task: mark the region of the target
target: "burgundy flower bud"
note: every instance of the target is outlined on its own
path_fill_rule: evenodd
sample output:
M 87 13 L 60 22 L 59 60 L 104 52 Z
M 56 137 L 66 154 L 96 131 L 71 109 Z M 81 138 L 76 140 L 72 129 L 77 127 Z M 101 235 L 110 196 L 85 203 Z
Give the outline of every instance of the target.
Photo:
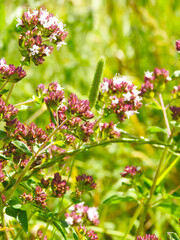
M 177 40 L 176 43 L 176 50 L 179 51 L 180 51 L 180 40 Z
M 42 183 L 43 187 L 47 188 L 48 187 L 50 183 L 49 179 L 45 180 L 43 177 L 41 180 L 41 185 Z
M 35 200 L 36 204 L 42 206 L 43 208 L 47 205 L 46 200 L 47 196 L 46 195 L 43 191 L 41 187 L 37 186 L 35 190 Z
M 22 193 L 24 194 L 20 196 L 24 203 L 31 202 L 33 201 L 33 196 L 30 194 Z
M 130 166 L 126 166 L 124 170 L 125 171 L 121 173 L 122 178 L 123 177 L 126 177 L 127 175 L 134 176 L 138 173 L 142 172 L 141 171 L 140 167 Z
M 61 180 L 61 175 L 60 177 L 59 173 L 55 173 L 51 183 L 52 192 L 54 197 L 63 197 L 63 196 L 66 192 L 67 191 L 69 190 L 69 186 L 68 186 L 66 181 L 65 180 Z
M 171 106 L 170 109 L 172 113 L 172 118 L 175 120 L 179 120 L 180 118 L 180 107 L 175 106 Z
M 77 196 L 81 196 L 84 192 L 87 192 L 92 190 L 96 188 L 97 188 L 97 184 L 93 181 L 93 177 L 92 176 L 88 176 L 85 174 L 83 174 L 76 177 L 76 194 Z

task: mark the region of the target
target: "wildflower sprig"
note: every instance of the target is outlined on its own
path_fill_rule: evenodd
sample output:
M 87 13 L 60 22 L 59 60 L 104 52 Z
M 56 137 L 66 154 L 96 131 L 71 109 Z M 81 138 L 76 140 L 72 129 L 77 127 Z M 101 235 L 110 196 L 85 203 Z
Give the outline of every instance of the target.
M 142 180 L 141 167 L 127 166 L 121 174 L 125 182 L 125 177 L 129 177 L 131 187 L 138 188 L 135 198 L 127 196 L 127 199 L 133 200 L 137 205 L 137 209 L 126 230 L 124 240 L 130 232 L 135 222 L 139 217 L 139 225 L 136 232 L 136 240 L 157 240 L 156 234 L 140 237 L 148 210 L 154 203 L 152 199 L 157 197 L 157 185 L 161 183 L 179 159 L 179 135 L 178 124 L 180 117 L 180 107 L 175 104 L 179 98 L 179 86 L 175 86 L 171 93 L 170 102 L 164 104 L 163 94 L 166 85 L 171 79 L 167 70 L 155 68 L 153 72 L 146 71 L 144 81 L 140 91 L 126 76 L 117 75 L 111 79 L 104 78 L 101 83 L 105 61 L 102 57 L 98 64 L 94 79 L 89 96 L 89 100 L 80 98 L 73 92 L 67 95 L 66 90 L 57 82 L 51 82 L 47 88 L 42 83 L 36 88 L 37 98 L 16 105 L 8 104 L 14 85 L 25 77 L 26 73 L 22 66 L 16 67 L 12 63 L 8 65 L 3 57 L 0 61 L 0 81 L 4 82 L 0 89 L 1 91 L 8 82 L 13 82 L 5 101 L 4 94 L 0 100 L 0 120 L 3 124 L 0 133 L 1 146 L 0 151 L 0 181 L 2 188 L 0 195 L 0 210 L 3 230 L 9 225 L 4 217 L 5 213 L 17 220 L 21 225 L 24 232 L 28 233 L 28 212 L 38 213 L 35 217 L 41 218 L 47 224 L 45 229 L 39 227 L 35 237 L 48 240 L 47 233 L 49 225 L 55 226 L 64 240 L 71 235 L 75 238 L 94 240 L 99 238 L 94 231 L 85 226 L 90 224 L 99 225 L 99 215 L 98 208 L 81 201 L 87 195 L 92 197 L 91 192 L 98 187 L 93 177 L 84 173 L 73 178 L 72 176 L 77 154 L 99 146 L 104 146 L 114 143 L 125 143 L 150 144 L 154 147 L 159 148 L 162 152 L 153 180 L 146 179 L 149 184 L 144 192 L 145 184 Z M 63 42 L 67 36 L 64 23 L 47 10 L 37 9 L 28 9 L 18 21 L 17 26 L 20 32 L 19 41 L 20 51 L 23 57 L 21 61 L 21 65 L 29 65 L 31 61 L 37 66 L 45 62 L 45 57 L 51 54 L 55 45 L 58 49 L 67 43 Z M 143 97 L 150 101 L 154 100 L 162 111 L 166 128 L 161 131 L 167 133 L 165 141 L 149 139 L 132 135 L 121 128 L 122 124 L 138 111 L 142 107 Z M 20 121 L 18 106 L 36 102 L 44 105 L 49 113 L 49 124 L 42 129 L 32 122 L 28 124 Z M 122 195 L 106 199 L 102 205 L 117 199 L 124 200 Z M 171 157 L 177 156 L 164 172 L 163 163 L 167 166 Z M 22 235 L 21 228 L 16 227 L 20 230 L 16 233 L 15 240 Z M 8 239 L 9 233 L 5 231 L 3 238 Z M 59 209 L 54 207 L 53 202 L 58 204 Z M 175 45 L 179 52 L 179 41 Z M 113 121 L 108 119 L 113 116 Z M 96 109 L 92 109 L 95 104 Z M 161 128 L 155 127 L 156 130 Z

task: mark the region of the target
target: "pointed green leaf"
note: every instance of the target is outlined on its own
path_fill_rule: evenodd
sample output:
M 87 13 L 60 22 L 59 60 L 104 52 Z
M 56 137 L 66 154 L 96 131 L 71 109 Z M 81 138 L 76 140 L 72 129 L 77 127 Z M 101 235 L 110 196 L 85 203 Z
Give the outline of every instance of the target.
M 157 126 L 152 126 L 148 127 L 147 131 L 150 133 L 156 133 L 160 132 L 167 133 L 167 130 L 159 127 Z
M 32 156 L 32 153 L 31 152 L 25 143 L 24 143 L 20 141 L 16 140 L 11 143 L 15 146 L 21 151 L 25 153 L 29 156 Z
M 0 131 L 0 140 L 4 139 L 7 135 L 7 133 L 5 131 L 1 130 Z
M 169 240 L 180 240 L 180 239 L 176 233 L 174 232 L 168 232 Z
M 18 212 L 19 210 L 18 215 L 18 220 L 22 227 L 25 233 L 26 232 L 27 234 L 28 230 L 28 223 L 27 214 L 25 210 L 20 210 L 19 208 Z

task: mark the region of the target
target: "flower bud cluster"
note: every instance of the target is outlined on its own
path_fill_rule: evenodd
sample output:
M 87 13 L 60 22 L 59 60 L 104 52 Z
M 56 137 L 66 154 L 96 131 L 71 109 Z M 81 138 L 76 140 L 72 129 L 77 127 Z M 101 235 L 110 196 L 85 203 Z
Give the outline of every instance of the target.
M 141 85 L 141 96 L 150 97 L 154 97 L 155 94 L 161 92 L 165 89 L 165 84 L 172 79 L 170 78 L 169 74 L 169 71 L 165 70 L 166 69 L 161 69 L 155 68 L 153 72 L 148 72 L 150 71 L 145 72 L 144 79 L 145 83 Z
M 92 230 L 87 230 L 84 226 L 80 226 L 78 227 L 78 231 L 81 235 L 85 236 L 88 240 L 97 240 L 98 238 L 97 233 L 96 233 Z
M 40 186 L 36 186 L 35 192 L 34 193 L 34 197 L 30 194 L 23 193 L 20 197 L 23 202 L 23 204 L 28 203 L 34 201 L 35 201 L 37 205 L 43 207 L 43 208 L 47 205 L 46 200 L 47 196 L 43 190 Z
M 117 75 L 112 79 L 110 79 L 104 78 L 103 82 L 100 87 L 100 91 L 98 99 L 99 101 L 104 103 L 104 111 L 107 115 L 114 112 L 117 116 L 120 121 L 124 121 L 125 119 L 131 117 L 129 116 L 134 115 L 141 106 L 141 98 L 139 95 L 140 92 L 135 88 L 137 88 L 132 82 L 128 81 L 126 77 Z
M 18 19 L 17 27 L 21 26 L 21 33 L 19 37 L 19 41 L 20 51 L 23 57 L 24 57 L 24 61 L 30 61 L 30 59 L 37 65 L 42 64 L 44 60 L 44 57 L 49 56 L 52 52 L 54 48 L 51 44 L 56 44 L 58 51 L 61 46 L 66 44 L 64 41 L 68 33 L 64 29 L 65 26 L 62 21 L 61 21 L 51 13 L 46 10 L 41 9 L 37 10 L 28 9 L 28 11 L 23 13 L 21 18 Z
M 93 190 L 96 188 L 97 188 L 97 184 L 94 181 L 92 176 L 88 176 L 85 174 L 83 174 L 76 177 L 76 196 L 80 197 L 83 193 Z
M 2 98 L 0 98 L 0 120 L 4 120 L 4 121 L 8 122 L 14 118 L 15 118 L 18 112 L 18 109 L 14 108 L 15 107 L 11 104 L 10 104 L 7 106 L 6 107 L 4 100 L 3 102 Z
M 65 180 L 61 180 L 61 175 L 60 177 L 59 173 L 55 173 L 51 183 L 52 193 L 54 197 L 63 197 L 66 192 L 67 191 L 69 190 L 69 186 L 68 186 L 66 181 Z
M 170 106 L 172 107 L 169 107 L 172 113 L 173 114 L 171 114 L 173 119 L 179 121 L 180 119 L 180 107 L 174 106 Z
M 179 53 L 180 51 L 180 40 L 176 40 L 176 49 Z
M 69 209 L 70 212 L 68 213 L 67 211 L 65 214 L 66 219 L 64 220 L 70 225 L 81 225 L 83 223 L 88 221 L 89 222 L 95 225 L 98 225 L 99 223 L 99 215 L 97 209 L 98 208 L 93 207 L 89 207 L 83 204 L 85 203 L 83 202 L 80 203 L 72 206 Z
M 148 234 L 147 236 L 147 234 L 143 237 L 139 236 L 138 235 L 137 240 L 160 240 L 158 237 L 157 238 L 155 234 L 152 235 Z
M 35 199 L 36 204 L 44 208 L 47 206 L 46 200 L 47 196 L 45 193 L 46 192 L 43 192 L 42 188 L 38 186 L 36 186 L 35 192 L 35 196 L 34 201 Z
M 126 166 L 124 170 L 125 171 L 121 173 L 122 178 L 123 177 L 126 177 L 127 175 L 134 176 L 138 173 L 142 172 L 141 171 L 141 168 L 140 167 L 136 167 L 132 165 L 133 166 Z
M 69 98 L 66 99 L 64 96 L 64 92 L 61 87 L 57 82 L 54 82 L 49 85 L 48 89 L 45 89 L 44 85 L 39 85 L 37 91 L 38 97 L 42 98 L 42 99 L 46 104 L 48 108 L 54 110 L 53 114 L 58 124 L 60 124 L 67 119 L 69 120 L 66 123 L 62 128 L 64 131 L 64 136 L 66 143 L 70 143 L 74 142 L 77 136 L 84 141 L 87 141 L 94 132 L 93 129 L 96 122 L 90 122 L 89 119 L 93 118 L 94 114 L 90 111 L 89 100 L 80 100 L 75 94 L 71 93 Z M 48 130 L 55 128 L 55 124 L 51 123 L 48 127 Z
M 113 121 L 108 122 L 110 123 L 104 122 L 106 123 L 99 123 L 99 127 L 98 125 L 99 131 L 99 139 L 110 138 L 119 138 L 120 136 L 120 130 L 115 126 L 117 125 L 113 123 Z
M 6 81 L 15 83 L 19 81 L 25 77 L 26 76 L 26 72 L 21 68 L 23 67 L 18 66 L 17 69 L 14 65 L 10 64 L 8 65 L 7 66 L 6 61 L 3 57 L 1 60 L 0 58 L 0 81 Z

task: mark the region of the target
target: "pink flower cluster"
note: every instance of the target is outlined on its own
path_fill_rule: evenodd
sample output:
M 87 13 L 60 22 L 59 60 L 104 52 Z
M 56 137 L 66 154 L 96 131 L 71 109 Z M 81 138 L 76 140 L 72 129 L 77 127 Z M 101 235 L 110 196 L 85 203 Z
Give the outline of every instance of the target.
M 26 76 L 26 72 L 21 68 L 23 67 L 18 66 L 17 69 L 14 65 L 10 64 L 8 65 L 7 66 L 6 61 L 3 57 L 1 60 L 0 58 L 0 81 L 6 81 L 15 83 L 19 81 L 25 77 Z
M 5 142 L 3 154 L 7 157 L 9 157 L 13 156 L 13 160 L 16 164 L 17 163 L 21 162 L 21 166 L 24 167 L 27 163 L 29 161 L 26 154 L 24 152 L 20 152 L 11 142 L 15 140 L 21 141 L 21 142 L 25 143 L 31 152 L 33 152 L 33 148 L 35 145 L 42 144 L 47 138 L 47 134 L 42 129 L 37 127 L 33 122 L 29 125 L 21 123 L 16 117 L 17 117 L 18 110 L 14 106 L 10 104 L 6 106 L 4 101 L 0 98 L 0 114 L 1 118 L 0 120 L 2 120 L 6 122 L 5 128 L 7 135 L 3 142 Z M 39 164 L 41 163 L 41 159 L 42 157 L 40 154 L 34 163 L 33 162 L 34 165 Z
M 47 196 L 40 186 L 36 186 L 35 193 L 34 192 L 34 197 L 30 194 L 23 193 L 20 197 L 24 204 L 30 202 L 35 201 L 37 205 L 43 207 L 44 209 L 47 205 L 46 201 L 47 197 Z
M 140 167 L 136 167 L 132 165 L 133 166 L 126 166 L 124 170 L 125 171 L 121 173 L 122 178 L 123 177 L 126 177 L 128 175 L 135 176 L 136 174 L 141 172 L 141 168 Z
M 17 27 L 21 26 L 22 31 L 19 37 L 19 41 L 20 51 L 23 57 L 25 58 L 24 61 L 28 61 L 31 59 L 34 63 L 36 65 L 42 64 L 45 56 L 49 56 L 52 52 L 54 47 L 50 44 L 56 44 L 58 51 L 61 46 L 66 44 L 64 41 L 68 33 L 64 29 L 65 26 L 62 21 L 61 21 L 51 13 L 46 10 L 41 9 L 37 10 L 28 9 L 28 11 L 22 14 L 22 18 L 17 20 L 18 22 Z
M 70 213 L 66 212 L 65 215 L 66 219 L 64 220 L 70 225 L 79 225 L 83 224 L 83 223 L 88 221 L 95 225 L 98 225 L 99 223 L 99 215 L 97 209 L 98 208 L 92 207 L 84 206 L 84 202 L 81 202 L 81 203 L 74 205 L 69 208 Z
M 85 174 L 83 174 L 76 177 L 76 194 L 77 196 L 81 196 L 84 193 L 92 190 L 96 188 L 97 188 L 97 184 L 94 181 L 92 176 L 88 176 Z
M 176 40 L 176 49 L 179 53 L 180 51 L 180 40 Z
M 47 236 L 45 234 L 44 238 L 43 235 L 44 235 L 42 230 L 39 229 L 37 233 L 37 236 L 39 240 L 48 240 Z
M 47 206 L 46 200 L 47 196 L 43 191 L 41 187 L 37 186 L 35 190 L 35 199 L 34 199 L 37 205 L 39 205 L 44 208 L 45 207 Z
M 89 101 L 87 100 L 80 100 L 75 94 L 71 93 L 69 98 L 66 99 L 64 96 L 64 92 L 61 87 L 57 82 L 54 82 L 49 85 L 48 89 L 45 89 L 44 85 L 39 85 L 37 91 L 38 97 L 40 98 L 47 104 L 48 108 L 53 110 L 54 117 L 59 125 L 65 120 L 68 119 L 67 123 L 61 128 L 64 129 L 64 135 L 66 143 L 71 143 L 75 141 L 76 137 L 77 136 L 84 141 L 87 141 L 94 131 L 93 130 L 95 122 L 87 121 L 95 116 L 90 110 Z M 48 127 L 49 130 L 55 128 L 55 124 L 51 123 Z
M 144 79 L 145 83 L 141 85 L 141 96 L 145 96 L 147 97 L 151 96 L 154 97 L 154 95 L 156 92 L 160 92 L 164 90 L 164 84 L 171 80 L 170 76 L 169 75 L 169 71 L 165 70 L 166 69 L 161 69 L 155 68 L 153 72 L 148 72 L 150 71 L 145 72 Z
M 14 117 L 15 118 L 18 112 L 18 109 L 14 108 L 15 107 L 11 104 L 10 104 L 7 106 L 6 107 L 4 100 L 3 102 L 2 98 L 0 98 L 0 120 L 3 120 L 7 122 L 11 121 Z
M 54 197 L 63 197 L 66 192 L 67 191 L 69 190 L 69 186 L 68 186 L 66 181 L 65 180 L 61 180 L 61 175 L 60 177 L 59 173 L 55 173 L 51 183 L 52 192 Z
M 117 125 L 113 123 L 113 121 L 108 122 L 110 123 L 104 122 L 106 123 L 99 123 L 99 139 L 108 138 L 119 138 L 120 136 L 120 130 L 115 126 Z
M 128 81 L 126 77 L 117 75 L 112 79 L 110 79 L 104 78 L 103 82 L 100 87 L 100 93 L 98 98 L 99 100 L 100 101 L 104 103 L 103 107 L 106 113 L 106 114 L 115 113 L 120 121 L 123 121 L 136 113 L 137 113 L 137 111 L 141 106 L 141 97 L 139 96 L 140 92 L 136 89 L 136 87 L 132 82 Z
M 148 234 L 147 236 L 147 234 L 143 237 L 139 236 L 138 235 L 137 240 L 162 240 L 158 238 L 158 236 L 157 238 L 155 234 L 152 235 Z
M 81 235 L 85 236 L 88 240 L 97 240 L 98 238 L 97 233 L 96 233 L 92 230 L 87 230 L 84 226 L 80 226 L 78 227 L 78 231 Z

